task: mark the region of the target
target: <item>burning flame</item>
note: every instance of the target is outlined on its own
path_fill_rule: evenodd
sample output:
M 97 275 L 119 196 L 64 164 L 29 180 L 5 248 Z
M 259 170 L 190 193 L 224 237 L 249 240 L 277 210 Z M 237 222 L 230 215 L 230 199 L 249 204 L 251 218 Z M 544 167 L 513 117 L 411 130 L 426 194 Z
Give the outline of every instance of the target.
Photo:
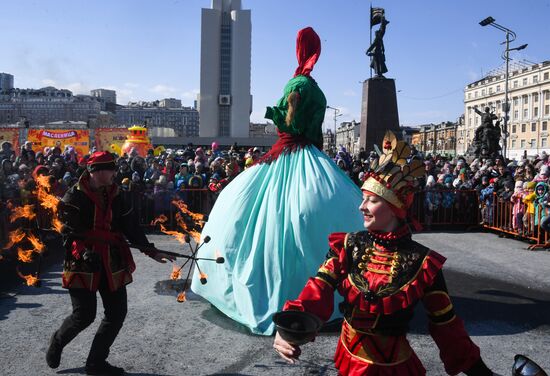
M 187 292 L 183 291 L 179 293 L 177 297 L 177 301 L 181 303 L 186 301 L 187 300 L 186 297 L 186 293 Z
M 173 200 L 172 203 L 174 205 L 183 213 L 186 214 L 191 217 L 192 220 L 198 222 L 203 221 L 204 217 L 204 215 L 199 213 L 195 213 L 189 210 L 186 204 L 181 200 Z
M 9 233 L 9 238 L 8 242 L 4 247 L 4 249 L 8 249 L 12 247 L 14 245 L 22 241 L 26 236 L 26 235 L 21 229 L 17 229 Z
M 32 260 L 32 253 L 35 252 L 31 249 L 32 250 L 23 250 L 22 248 L 18 248 L 17 252 L 18 254 L 18 260 L 19 260 L 25 263 L 30 263 Z
M 55 216 L 52 220 L 52 227 L 56 232 L 61 233 L 62 230 L 64 226 L 63 225 L 61 221 L 56 217 Z
M 189 210 L 184 202 L 180 200 L 173 200 L 172 204 L 176 206 L 181 212 L 176 213 L 175 218 L 178 225 L 185 233 L 169 230 L 163 225 L 169 220 L 165 215 L 161 215 L 152 221 L 152 225 L 159 224 L 161 232 L 175 237 L 178 242 L 184 244 L 186 234 L 190 235 L 196 242 L 200 242 L 200 232 L 194 228 L 194 224 L 204 222 L 204 214 L 195 213 Z M 194 223 L 190 224 L 186 223 L 183 214 L 189 216 Z
M 202 279 L 203 278 L 207 279 L 208 277 L 208 275 L 206 273 L 200 272 L 200 276 L 198 276 Z
M 161 214 L 160 216 L 153 220 L 151 224 L 153 225 L 165 223 L 168 219 L 164 214 Z
M 56 214 L 58 206 L 60 199 L 53 195 L 47 192 L 52 187 L 49 181 L 50 177 L 45 175 L 41 175 L 36 178 L 38 184 L 36 192 L 39 203 L 40 201 L 41 206 L 47 209 L 51 209 Z
M 45 246 L 37 237 L 32 234 L 29 234 L 28 236 L 28 240 L 30 241 L 34 248 L 37 253 L 42 253 L 45 248 Z
M 165 215 L 161 215 L 152 221 L 152 225 L 154 225 L 159 224 L 161 232 L 166 233 L 164 234 L 170 235 L 176 238 L 176 240 L 182 244 L 185 244 L 185 234 L 181 233 L 177 231 L 168 230 L 164 225 L 164 223 L 169 220 L 168 219 Z
M 32 275 L 32 274 L 27 275 L 23 275 L 23 274 L 17 270 L 17 274 L 26 281 L 27 286 L 34 286 L 38 284 L 39 280 L 37 277 Z
M 63 227 L 62 222 L 57 218 L 58 207 L 60 200 L 59 198 L 48 192 L 51 188 L 50 177 L 45 175 L 40 175 L 36 177 L 37 187 L 36 194 L 38 201 L 43 208 L 52 210 L 52 215 L 51 228 L 56 231 L 60 233 Z
M 13 222 L 20 218 L 25 218 L 29 220 L 33 220 L 36 216 L 36 214 L 33 209 L 33 205 L 24 205 L 24 206 L 12 208 L 12 213 L 10 216 L 10 222 Z
M 180 278 L 181 276 L 181 268 L 180 268 L 175 265 L 173 266 L 173 270 L 170 277 L 172 280 L 176 280 Z
M 160 224 L 160 231 L 164 233 L 175 237 L 177 241 L 183 244 L 185 244 L 185 234 L 181 233 L 177 231 L 167 230 L 165 226 L 162 224 Z

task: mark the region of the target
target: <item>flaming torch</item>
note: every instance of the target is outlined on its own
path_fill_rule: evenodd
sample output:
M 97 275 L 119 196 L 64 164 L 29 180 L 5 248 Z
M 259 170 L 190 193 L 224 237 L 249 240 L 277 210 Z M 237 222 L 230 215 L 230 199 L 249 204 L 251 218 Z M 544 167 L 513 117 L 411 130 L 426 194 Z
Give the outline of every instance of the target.
M 51 222 L 48 228 L 60 233 L 62 225 L 57 216 L 57 210 L 60 199 L 50 193 L 51 185 L 48 176 L 39 175 L 36 178 L 37 187 L 34 193 L 37 199 L 37 205 L 25 205 L 17 207 L 7 204 L 12 213 L 9 217 L 11 224 L 20 219 L 25 219 L 30 223 L 36 221 L 38 231 L 44 230 L 39 223 L 39 215 L 37 215 L 39 209 L 44 207 L 51 215 Z M 21 225 L 18 228 L 10 232 L 8 238 L 8 242 L 3 249 L 9 249 L 17 245 L 17 260 L 23 263 L 30 263 L 35 259 L 34 254 L 39 254 L 38 265 L 36 273 L 27 275 L 20 272 L 19 268 L 15 268 L 17 273 L 25 281 L 28 286 L 40 287 L 40 281 L 39 277 L 42 255 L 46 247 L 44 243 L 40 240 L 39 231 L 37 236 L 31 232 L 34 227 L 23 229 Z M 25 246 L 18 245 L 21 243 L 27 244 Z M 31 247 L 31 249 L 24 249 Z
M 165 215 L 161 215 L 152 222 L 153 225 L 159 224 L 161 232 L 172 236 L 181 243 L 189 246 L 190 252 L 190 256 L 183 256 L 187 259 L 180 267 L 174 266 L 170 276 L 172 280 L 178 280 L 181 276 L 181 272 L 186 265 L 191 261 L 189 269 L 182 288 L 179 292 L 177 298 L 178 303 L 187 301 L 186 295 L 186 291 L 189 286 L 189 279 L 193 264 L 198 269 L 201 283 L 206 285 L 208 276 L 200 270 L 197 260 L 215 261 L 217 263 L 225 263 L 224 257 L 218 256 L 214 259 L 208 258 L 197 258 L 196 255 L 202 245 L 207 243 L 212 239 L 208 236 L 205 236 L 200 244 L 200 238 L 203 224 L 206 220 L 206 216 L 201 214 L 191 212 L 183 201 L 179 200 L 175 200 L 171 203 L 179 209 L 175 216 L 176 222 L 183 232 L 177 231 L 169 230 L 164 226 L 168 219 Z M 195 245 L 191 245 L 191 237 L 195 241 Z

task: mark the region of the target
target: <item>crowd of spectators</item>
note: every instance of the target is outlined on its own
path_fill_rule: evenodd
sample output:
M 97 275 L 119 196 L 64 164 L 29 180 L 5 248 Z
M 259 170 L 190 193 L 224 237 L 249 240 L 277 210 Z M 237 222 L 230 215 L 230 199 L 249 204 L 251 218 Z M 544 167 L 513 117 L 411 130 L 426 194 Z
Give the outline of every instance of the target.
M 498 213 L 505 219 L 500 221 L 504 230 L 513 231 L 521 235 L 533 236 L 539 226 L 546 231 L 550 231 L 549 198 L 550 160 L 545 150 L 535 157 L 518 160 L 504 161 L 503 157 L 494 159 L 474 159 L 469 162 L 463 157 L 446 157 L 439 155 L 421 155 L 413 149 L 413 153 L 423 157 L 425 166 L 425 176 L 420 181 L 423 215 L 426 228 L 430 227 L 435 211 L 454 209 L 454 216 L 464 216 L 476 209 L 473 205 L 478 205 L 481 212 L 481 224 L 492 225 L 497 222 L 494 214 L 498 203 L 504 208 Z M 369 170 L 372 160 L 378 157 L 374 151 L 368 154 L 363 151 L 353 156 L 340 146 L 334 159 L 337 165 L 360 187 Z M 474 202 L 477 196 L 478 202 Z
M 173 212 L 172 199 L 182 199 L 195 211 L 207 211 L 221 190 L 239 173 L 253 164 L 262 154 L 259 148 L 242 149 L 235 145 L 227 150 L 221 150 L 215 142 L 206 147 L 195 147 L 191 144 L 180 150 L 167 150 L 157 156 L 151 149 L 145 157 L 139 156 L 134 149 L 129 154 L 118 157 L 115 181 L 123 189 L 133 193 L 135 207 L 140 211 L 142 223 L 147 223 L 160 214 Z M 16 152 L 10 142 L 4 141 L 0 146 L 0 202 L 0 219 L 2 223 L 2 232 L 5 236 L 10 205 L 27 205 L 36 185 L 35 179 L 38 174 L 50 176 L 51 193 L 60 198 L 79 178 L 86 168 L 87 159 L 90 155 L 78 156 L 72 146 L 46 148 L 37 152 L 33 151 L 32 143 L 27 142 Z
M 509 203 L 510 215 L 505 227 L 522 234 L 532 234 L 539 223 L 543 229 L 550 230 L 550 218 L 548 214 L 550 163 L 547 153 L 543 152 L 534 158 L 505 162 L 502 158 L 468 161 L 463 157 L 448 158 L 438 155 L 423 155 L 425 166 L 425 175 L 421 182 L 424 217 L 425 224 L 429 227 L 434 213 L 440 209 L 456 208 L 456 215 L 463 215 L 479 203 L 482 223 L 493 224 L 496 203 Z M 236 146 L 223 150 L 215 142 L 206 147 L 196 147 L 191 144 L 179 150 L 168 150 L 155 156 L 152 149 L 144 158 L 133 151 L 116 159 L 118 168 L 115 179 L 122 189 L 135 192 L 136 204 L 144 216 L 143 221 L 170 211 L 172 199 L 177 198 L 189 203 L 192 210 L 203 211 L 212 205 L 220 191 L 242 171 L 252 165 L 263 153 L 257 148 L 243 149 Z M 52 192 L 60 198 L 76 182 L 86 167 L 87 156 L 78 156 L 73 147 L 52 147 L 34 153 L 31 142 L 26 142 L 16 154 L 10 143 L 5 141 L 1 144 L 0 195 L 3 203 L 10 201 L 25 204 L 33 190 L 34 178 L 38 172 L 50 175 L 53 183 Z M 370 169 L 371 162 L 379 156 L 375 152 L 366 153 L 363 148 L 358 154 L 353 155 L 341 146 L 334 156 L 335 163 L 360 187 Z M 472 192 L 479 201 L 472 200 Z M 418 154 L 413 147 L 413 154 Z

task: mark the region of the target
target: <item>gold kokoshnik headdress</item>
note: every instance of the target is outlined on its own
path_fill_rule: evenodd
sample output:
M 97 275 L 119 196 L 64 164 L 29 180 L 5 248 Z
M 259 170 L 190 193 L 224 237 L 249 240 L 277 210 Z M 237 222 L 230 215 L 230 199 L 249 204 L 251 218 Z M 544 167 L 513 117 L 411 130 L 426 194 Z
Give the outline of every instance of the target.
M 398 141 L 394 133 L 388 130 L 383 138 L 382 149 L 383 151 L 378 160 L 374 159 L 370 166 L 371 171 L 367 173 L 367 178 L 362 186 L 361 190 L 370 192 L 383 198 L 397 209 L 396 211 L 400 213 L 403 219 L 406 215 L 406 211 L 412 203 L 415 191 L 418 185 L 417 178 L 424 174 L 424 164 L 417 156 L 411 157 L 411 147 L 404 141 Z

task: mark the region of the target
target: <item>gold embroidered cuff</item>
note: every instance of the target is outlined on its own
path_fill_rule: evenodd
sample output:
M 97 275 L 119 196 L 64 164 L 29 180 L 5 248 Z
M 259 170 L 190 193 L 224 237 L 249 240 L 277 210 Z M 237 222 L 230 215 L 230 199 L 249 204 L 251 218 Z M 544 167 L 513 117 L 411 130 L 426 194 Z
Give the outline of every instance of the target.
M 375 178 L 369 177 L 364 183 L 361 188 L 362 189 L 373 193 L 381 197 L 393 205 L 400 209 L 404 209 L 404 204 L 399 200 L 397 196 L 392 190 L 387 188 L 386 186 L 379 182 Z

